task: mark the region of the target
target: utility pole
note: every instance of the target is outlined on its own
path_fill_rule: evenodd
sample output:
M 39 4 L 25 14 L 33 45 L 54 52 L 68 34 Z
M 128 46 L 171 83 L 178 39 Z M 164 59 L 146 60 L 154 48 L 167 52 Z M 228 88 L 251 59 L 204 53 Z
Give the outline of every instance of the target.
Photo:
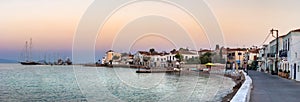
M 278 30 L 272 29 L 270 31 L 273 37 L 275 37 L 273 34 L 274 30 L 276 33 L 276 47 L 275 60 L 275 73 L 272 74 L 277 75 L 278 73 L 278 51 L 279 43 L 278 34 Z

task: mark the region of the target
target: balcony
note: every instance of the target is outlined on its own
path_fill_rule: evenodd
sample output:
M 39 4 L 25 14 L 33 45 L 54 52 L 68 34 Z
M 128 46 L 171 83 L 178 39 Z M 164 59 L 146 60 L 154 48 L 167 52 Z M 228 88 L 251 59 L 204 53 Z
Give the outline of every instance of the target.
M 287 50 L 280 50 L 279 53 L 279 57 L 287 57 Z

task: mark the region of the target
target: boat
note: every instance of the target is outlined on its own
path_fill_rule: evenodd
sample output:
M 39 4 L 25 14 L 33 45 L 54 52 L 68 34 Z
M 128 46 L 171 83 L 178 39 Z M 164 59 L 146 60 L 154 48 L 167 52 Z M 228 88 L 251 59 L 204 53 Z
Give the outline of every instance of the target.
M 28 43 L 26 40 L 25 47 L 25 61 L 20 61 L 19 63 L 23 65 L 39 65 L 42 63 L 36 62 L 31 60 L 31 52 L 32 44 L 32 40 L 30 37 L 29 52 L 28 49 Z
M 65 62 L 66 65 L 72 65 L 72 60 L 71 62 L 70 58 L 67 57 L 66 61 Z
M 23 65 L 40 65 L 41 63 L 30 61 L 24 61 L 22 62 L 18 62 L 21 63 Z

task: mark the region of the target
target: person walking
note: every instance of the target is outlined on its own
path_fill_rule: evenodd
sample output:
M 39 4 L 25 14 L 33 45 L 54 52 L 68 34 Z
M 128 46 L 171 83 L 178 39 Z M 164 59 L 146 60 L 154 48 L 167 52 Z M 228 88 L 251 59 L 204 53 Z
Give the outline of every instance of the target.
M 235 68 L 236 66 L 234 61 L 232 64 L 232 70 L 234 73 L 236 69 Z
M 244 70 L 247 74 L 248 75 L 247 63 L 245 61 L 243 65 L 244 69 Z

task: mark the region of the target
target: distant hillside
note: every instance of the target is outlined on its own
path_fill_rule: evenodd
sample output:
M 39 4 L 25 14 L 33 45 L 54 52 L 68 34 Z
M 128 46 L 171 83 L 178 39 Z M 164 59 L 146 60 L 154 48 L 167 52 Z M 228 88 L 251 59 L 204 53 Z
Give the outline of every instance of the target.
M 0 63 L 17 63 L 19 61 L 14 60 L 2 59 L 0 59 Z

